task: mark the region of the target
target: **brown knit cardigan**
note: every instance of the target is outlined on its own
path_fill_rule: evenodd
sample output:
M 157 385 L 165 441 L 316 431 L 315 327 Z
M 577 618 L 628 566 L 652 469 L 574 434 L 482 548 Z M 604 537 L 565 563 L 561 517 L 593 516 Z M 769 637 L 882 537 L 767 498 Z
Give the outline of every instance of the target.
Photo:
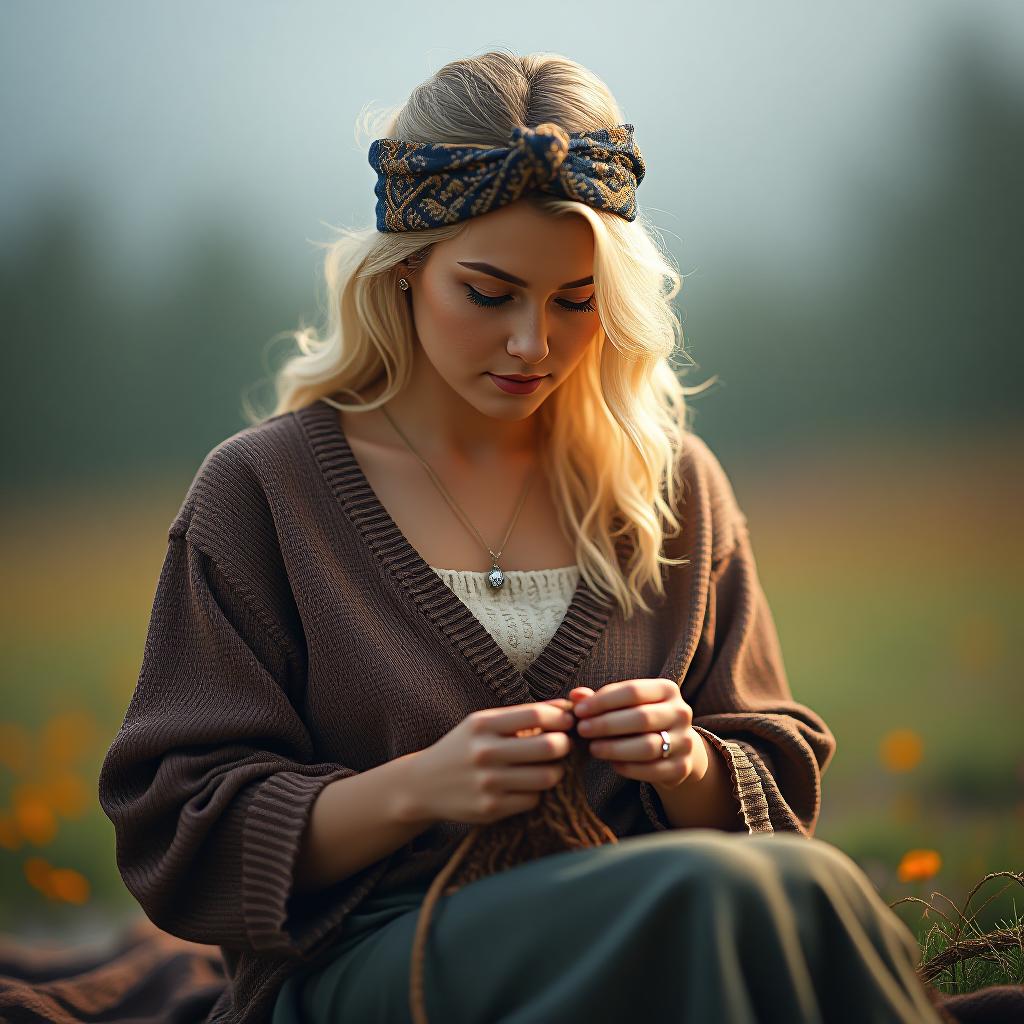
M 347 913 L 368 895 L 416 878 L 434 878 L 470 827 L 442 821 L 396 851 L 315 895 L 292 892 L 294 859 L 314 800 L 323 786 L 432 744 L 474 710 L 563 696 L 573 687 L 639 677 L 676 678 L 694 712 L 694 727 L 726 756 L 742 830 L 813 833 L 821 803 L 821 776 L 835 751 L 835 739 L 822 718 L 791 695 L 773 619 L 758 577 L 748 525 L 723 468 L 706 443 L 689 433 L 683 459 L 682 533 L 666 542 L 666 555 L 691 559 L 668 573 L 667 598 L 626 622 L 617 606 L 600 599 L 582 578 L 551 643 L 520 673 L 480 622 L 409 543 L 377 497 L 354 456 L 332 407 L 320 401 L 246 429 L 215 446 L 200 467 L 169 530 L 136 688 L 101 768 L 98 799 L 115 828 L 117 864 L 125 884 L 152 921 L 172 936 L 220 947 L 227 981 L 207 1020 L 240 1024 L 266 1020 L 286 976 L 332 943 Z M 621 778 L 606 762 L 590 757 L 582 767 L 588 805 L 618 837 L 671 828 L 652 786 Z

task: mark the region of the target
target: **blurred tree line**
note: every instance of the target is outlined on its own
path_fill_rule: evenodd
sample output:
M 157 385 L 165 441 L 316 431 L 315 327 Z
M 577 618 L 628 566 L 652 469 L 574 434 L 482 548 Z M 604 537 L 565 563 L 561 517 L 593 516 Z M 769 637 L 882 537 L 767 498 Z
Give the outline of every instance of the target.
M 845 206 L 832 263 L 843 271 L 839 284 L 824 291 L 794 287 L 795 267 L 784 276 L 739 263 L 720 301 L 700 314 L 700 334 L 708 339 L 707 352 L 698 351 L 701 375 L 720 374 L 725 385 L 714 401 L 700 406 L 699 423 L 727 444 L 775 447 L 789 440 L 850 434 L 878 443 L 896 430 L 939 439 L 974 428 L 1020 423 L 1022 260 L 1018 249 L 1024 230 L 1024 94 L 996 70 L 975 38 L 953 41 L 943 77 L 934 82 L 922 123 L 912 128 L 918 146 L 893 152 L 893 170 L 876 160 L 874 178 L 838 181 L 833 190 Z
M 677 302 L 686 321 L 687 347 L 697 365 L 683 376 L 692 385 L 717 375 L 721 382 L 696 399 L 697 429 L 724 446 L 769 446 L 852 433 L 877 440 L 895 430 L 939 435 L 1019 421 L 1021 261 L 1017 249 L 1024 225 L 1024 95 L 969 41 L 963 41 L 930 92 L 931 105 L 913 134 L 928 144 L 898 152 L 904 167 L 877 166 L 874 179 L 838 180 L 833 193 L 844 203 L 834 260 L 844 270 L 834 286 L 801 288 L 797 266 L 782 275 L 738 257 L 699 308 L 688 305 L 686 286 Z M 272 337 L 303 322 L 320 323 L 315 295 L 299 294 L 254 259 L 251 241 L 215 218 L 196 220 L 189 244 L 177 264 L 144 291 L 120 289 L 103 275 L 94 213 L 70 190 L 46 202 L 28 230 L 0 255 L 0 290 L 7 392 L 0 408 L 5 440 L 0 479 L 7 486 L 193 471 L 206 450 L 243 426 L 242 393 L 270 376 L 270 354 L 289 350 Z M 265 385 L 252 395 L 270 402 Z

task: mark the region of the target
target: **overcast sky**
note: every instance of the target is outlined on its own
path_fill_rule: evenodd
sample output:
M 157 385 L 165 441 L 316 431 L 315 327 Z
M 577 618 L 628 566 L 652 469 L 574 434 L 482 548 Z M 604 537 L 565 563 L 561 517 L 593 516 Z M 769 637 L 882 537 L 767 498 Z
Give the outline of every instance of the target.
M 5 152 L 0 167 L 0 228 L 8 244 L 42 190 L 70 179 L 99 205 L 111 267 L 153 269 L 191 216 L 215 215 L 242 223 L 270 259 L 293 269 L 320 265 L 308 240 L 329 238 L 328 224 L 372 224 L 374 175 L 352 133 L 364 103 L 400 104 L 411 88 L 449 60 L 498 47 L 563 53 L 587 65 L 611 87 L 635 133 L 649 170 L 637 196 L 680 256 L 684 273 L 729 252 L 800 255 L 826 266 L 835 253 L 834 225 L 842 220 L 843 183 L 890 174 L 902 163 L 918 160 L 936 142 L 914 136 L 916 113 L 934 101 L 935 74 L 959 36 L 974 34 L 989 55 L 1021 83 L 1024 62 L 1024 4 L 1011 0 L 924 0 L 856 5 L 816 2 L 728 3 L 520 3 L 508 9 L 466 0 L 435 5 L 399 0 L 383 4 L 233 0 L 104 0 L 53 2 L 0 0 L 0 114 Z

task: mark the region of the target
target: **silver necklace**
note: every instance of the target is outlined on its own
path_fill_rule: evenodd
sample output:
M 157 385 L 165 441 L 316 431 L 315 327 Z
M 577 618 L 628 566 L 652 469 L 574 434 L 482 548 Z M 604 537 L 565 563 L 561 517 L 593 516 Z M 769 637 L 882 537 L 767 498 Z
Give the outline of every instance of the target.
M 496 552 L 489 548 L 483 538 L 451 496 L 430 465 L 418 452 L 384 407 L 380 406 L 381 410 L 413 454 L 422 464 L 437 487 L 464 524 L 474 533 L 491 556 L 492 567 L 486 578 L 490 586 L 495 589 L 501 588 L 505 580 L 505 576 L 500 567 L 498 561 L 521 511 L 532 481 L 532 473 L 528 477 L 517 507 L 503 541 L 500 549 Z

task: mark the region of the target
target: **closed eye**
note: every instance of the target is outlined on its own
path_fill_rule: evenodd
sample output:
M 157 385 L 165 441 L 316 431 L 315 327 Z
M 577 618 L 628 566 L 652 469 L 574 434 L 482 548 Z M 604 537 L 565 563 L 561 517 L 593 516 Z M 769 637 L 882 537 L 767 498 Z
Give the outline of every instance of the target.
M 506 295 L 494 297 L 486 296 L 475 290 L 472 286 L 467 284 L 467 298 L 476 305 L 494 308 L 503 305 L 513 297 L 510 295 Z M 587 312 L 594 312 L 593 295 L 583 302 L 579 303 L 574 303 L 568 300 L 560 299 L 556 300 L 562 307 L 570 311 Z

